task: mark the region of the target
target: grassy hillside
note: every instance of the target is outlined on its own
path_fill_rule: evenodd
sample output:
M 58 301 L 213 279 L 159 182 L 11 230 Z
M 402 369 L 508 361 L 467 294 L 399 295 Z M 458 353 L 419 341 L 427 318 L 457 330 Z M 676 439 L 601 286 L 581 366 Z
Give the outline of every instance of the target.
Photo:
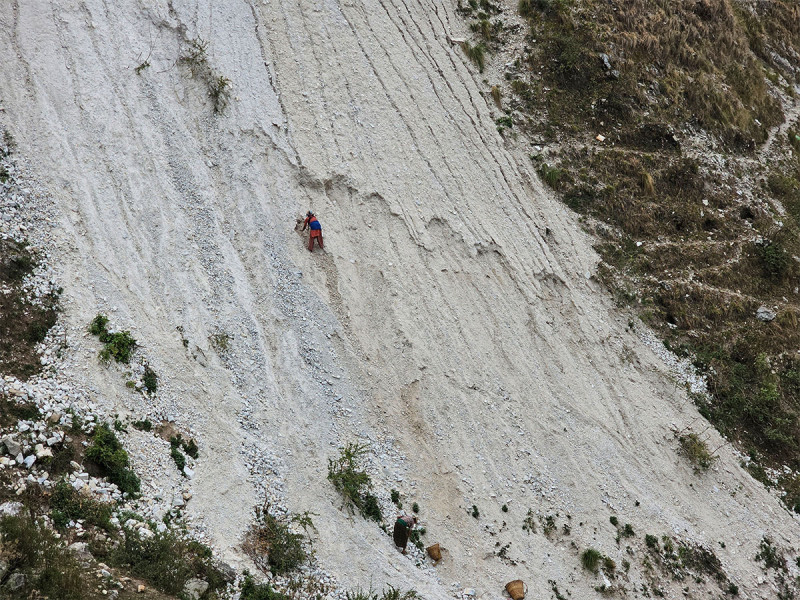
M 610 3 L 591 0 L 520 0 L 518 9 L 529 27 L 521 56 L 503 72 L 511 94 L 504 106 L 506 118 L 540 145 L 532 156 L 545 182 L 558 191 L 569 206 L 587 218 L 586 224 L 597 236 L 604 274 L 621 302 L 637 307 L 643 320 L 660 330 L 668 347 L 688 357 L 708 376 L 712 398 L 696 397 L 702 413 L 755 460 L 750 471 L 768 484 L 779 483 L 789 490 L 787 505 L 800 509 L 797 481 L 792 476 L 769 477 L 763 466 L 800 468 L 800 301 L 797 278 L 800 273 L 800 153 L 794 85 L 800 75 L 800 9 L 790 1 L 761 2 L 637 0 Z M 498 29 L 489 10 L 477 5 L 464 12 L 491 25 L 472 28 L 486 39 Z M 763 313 L 764 321 L 755 316 L 762 305 L 775 314 Z

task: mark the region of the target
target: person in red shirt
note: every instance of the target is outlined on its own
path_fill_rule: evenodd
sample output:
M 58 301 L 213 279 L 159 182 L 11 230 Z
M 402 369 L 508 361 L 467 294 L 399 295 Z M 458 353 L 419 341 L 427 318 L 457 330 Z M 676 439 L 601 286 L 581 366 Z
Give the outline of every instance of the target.
M 309 244 L 308 249 L 313 253 L 314 240 L 317 238 L 320 249 L 324 249 L 321 224 L 314 215 L 312 211 L 308 211 L 303 226 L 302 231 L 305 231 L 308 226 L 310 231 Z

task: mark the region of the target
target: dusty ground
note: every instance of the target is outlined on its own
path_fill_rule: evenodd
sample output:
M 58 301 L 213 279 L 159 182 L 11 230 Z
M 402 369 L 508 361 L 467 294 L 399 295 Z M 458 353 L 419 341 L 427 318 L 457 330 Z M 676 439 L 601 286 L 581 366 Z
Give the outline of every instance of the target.
M 599 580 L 581 571 L 577 552 L 592 545 L 620 562 L 625 556 L 607 519 L 613 513 L 643 533 L 678 535 L 711 546 L 747 598 L 775 597 L 753 558 L 765 532 L 785 547 L 800 543 L 798 522 L 741 468 L 727 445 L 713 471 L 699 478 L 679 453 L 670 426 L 707 428 L 658 358 L 628 327 L 592 276 L 597 259 L 574 217 L 543 190 L 524 154 L 507 151 L 490 115 L 480 77 L 447 35 L 464 35 L 464 24 L 449 2 L 147 2 L 55 1 L 11 4 L 0 16 L 0 86 L 4 120 L 56 200 L 62 218 L 55 233 L 68 324 L 81 329 L 101 310 L 135 333 L 163 381 L 158 400 L 150 407 L 95 361 L 91 338 L 74 374 L 88 380 L 110 412 L 163 413 L 196 432 L 202 448 L 188 510 L 205 521 L 216 547 L 234 564 L 247 565 L 237 546 L 266 485 L 295 511 L 312 510 L 320 532 L 315 547 L 320 565 L 347 586 L 389 583 L 418 590 L 427 598 L 448 597 L 452 588 L 475 587 L 478 597 L 497 598 L 509 579 L 526 579 L 532 597 L 550 597 L 551 579 L 575 598 L 594 597 Z M 429 542 L 439 541 L 448 551 L 435 573 L 398 554 L 378 526 L 347 515 L 326 479 L 327 457 L 351 439 L 373 444 L 373 477 L 383 499 L 393 487 L 420 504 Z M 205 85 L 176 61 L 188 39 L 208 40 L 208 64 L 232 82 L 232 102 L 222 115 L 213 114 Z M 295 218 L 312 207 L 324 225 L 326 252 L 309 254 L 294 228 Z M 520 527 L 529 508 L 543 515 L 570 515 L 571 535 L 527 535 Z M 229 351 L 215 352 L 208 337 L 222 331 L 233 337 Z M 497 544 L 511 543 L 506 561 L 496 556 Z M 704 434 L 713 449 L 723 442 L 708 429 Z M 481 510 L 479 520 L 467 515 L 473 503 Z M 630 589 L 641 585 L 641 575 L 631 575 Z

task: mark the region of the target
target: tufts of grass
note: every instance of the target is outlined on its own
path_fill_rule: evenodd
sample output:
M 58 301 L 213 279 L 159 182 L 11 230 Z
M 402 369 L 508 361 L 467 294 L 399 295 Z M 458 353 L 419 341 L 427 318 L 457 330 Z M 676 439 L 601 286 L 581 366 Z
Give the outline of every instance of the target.
M 565 174 L 563 170 L 556 167 L 552 167 L 543 162 L 539 169 L 539 173 L 543 181 L 551 188 L 555 190 L 559 189 L 561 183 L 565 176 Z
M 588 548 L 580 555 L 581 563 L 583 568 L 593 573 L 597 573 L 603 557 L 602 553 L 593 548 Z
M 483 44 L 479 43 L 475 45 L 471 45 L 470 43 L 465 41 L 463 44 L 463 49 L 466 55 L 478 68 L 480 73 L 484 72 L 485 64 L 485 48 Z
M 493 100 L 497 108 L 502 108 L 502 92 L 498 84 L 491 87 L 490 93 Z
M 133 471 L 128 468 L 129 462 L 128 455 L 113 431 L 105 424 L 96 426 L 91 443 L 84 454 L 86 458 L 96 464 L 110 481 L 118 486 L 121 491 L 130 495 L 136 495 L 140 489 L 140 480 Z
M 339 457 L 328 460 L 328 480 L 332 482 L 336 490 L 344 497 L 346 505 L 352 511 L 357 510 L 366 519 L 382 521 L 382 514 L 376 497 L 372 492 L 371 478 L 363 469 L 361 463 L 367 451 L 367 446 L 355 443 L 348 443 L 345 447 L 340 449 Z
M 696 472 L 705 471 L 711 467 L 717 458 L 709 452 L 707 444 L 695 433 L 688 433 L 678 437 L 683 455 L 689 459 L 693 466 Z
M 200 80 L 206 85 L 208 95 L 211 99 L 214 112 L 218 114 L 222 113 L 229 104 L 231 83 L 229 79 L 217 73 L 209 64 L 207 52 L 208 42 L 199 38 L 187 41 L 178 62 L 185 65 L 189 68 L 192 75 Z

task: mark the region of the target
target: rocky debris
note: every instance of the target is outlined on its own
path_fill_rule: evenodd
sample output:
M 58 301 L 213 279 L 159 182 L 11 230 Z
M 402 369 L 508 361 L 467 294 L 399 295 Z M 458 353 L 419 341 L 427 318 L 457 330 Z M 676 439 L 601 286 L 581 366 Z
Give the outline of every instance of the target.
M 774 311 L 762 305 L 757 309 L 756 314 L 756 318 L 764 322 L 768 322 L 772 321 L 776 319 L 777 315 Z

